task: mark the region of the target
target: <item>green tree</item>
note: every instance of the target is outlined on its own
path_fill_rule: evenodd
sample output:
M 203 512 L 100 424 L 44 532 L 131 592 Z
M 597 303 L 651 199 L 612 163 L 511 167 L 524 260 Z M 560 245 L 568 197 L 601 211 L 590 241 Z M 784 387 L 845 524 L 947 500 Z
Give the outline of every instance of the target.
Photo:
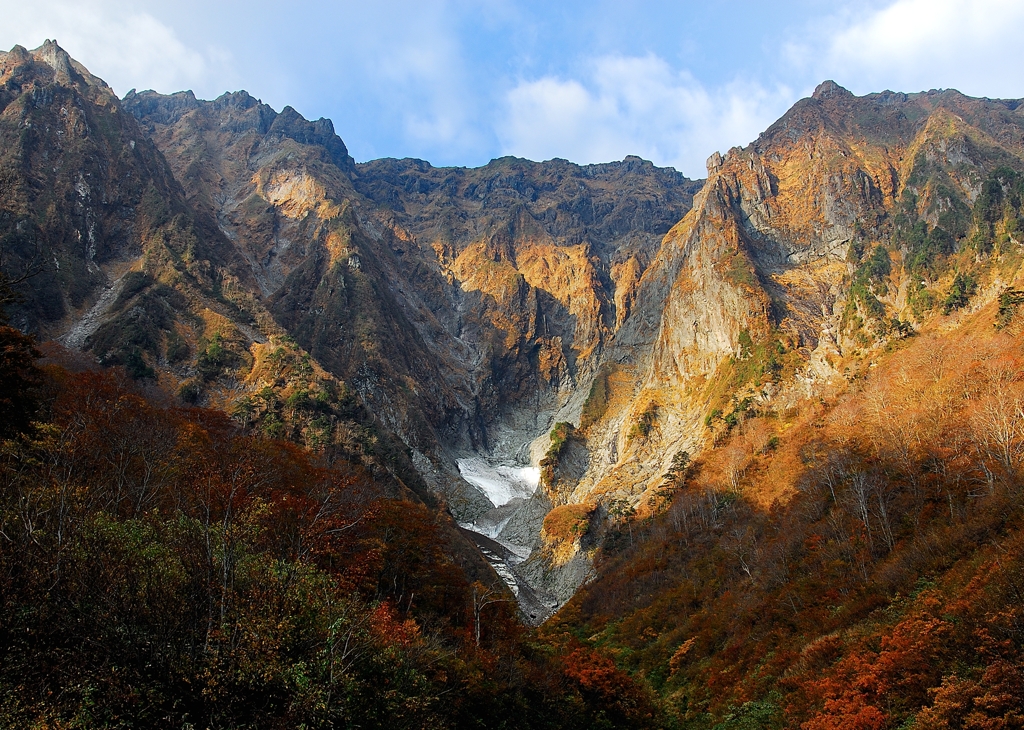
M 977 289 L 977 284 L 972 275 L 958 272 L 955 277 L 943 305 L 943 313 L 948 315 L 952 311 L 961 308 L 966 305 Z

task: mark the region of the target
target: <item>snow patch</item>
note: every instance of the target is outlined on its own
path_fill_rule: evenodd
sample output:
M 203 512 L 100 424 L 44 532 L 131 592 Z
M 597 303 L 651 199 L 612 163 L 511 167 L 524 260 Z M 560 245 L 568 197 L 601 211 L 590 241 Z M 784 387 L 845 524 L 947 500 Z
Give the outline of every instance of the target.
M 539 485 L 541 470 L 537 467 L 524 467 L 510 463 L 504 464 L 491 464 L 481 458 L 474 457 L 456 460 L 461 477 L 480 490 L 496 508 L 502 506 L 516 498 L 528 498 L 533 495 Z
M 520 594 L 520 589 L 515 576 L 507 564 L 502 558 L 486 548 L 481 548 L 482 553 L 495 570 L 495 571 L 516 597 L 518 598 Z
M 496 523 L 486 524 L 482 524 L 478 522 L 458 523 L 461 527 L 471 530 L 492 539 L 496 540 L 504 528 L 511 521 L 511 515 Z

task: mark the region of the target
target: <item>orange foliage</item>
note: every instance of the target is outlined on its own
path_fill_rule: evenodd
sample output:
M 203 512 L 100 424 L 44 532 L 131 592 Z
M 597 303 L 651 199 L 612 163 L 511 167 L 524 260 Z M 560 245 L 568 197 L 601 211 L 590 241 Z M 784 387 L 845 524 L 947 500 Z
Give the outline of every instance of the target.
M 570 680 L 575 681 L 586 696 L 590 696 L 602 708 L 602 712 L 612 720 L 614 726 L 620 723 L 632 727 L 647 727 L 654 718 L 655 714 L 649 698 L 633 681 L 628 675 L 619 669 L 611 659 L 584 647 L 577 647 L 564 659 L 565 673 Z
M 446 513 L 414 501 L 388 498 L 394 486 L 378 483 L 359 465 L 316 457 L 292 444 L 253 435 L 220 412 L 168 407 L 149 400 L 118 371 L 74 373 L 50 366 L 41 389 L 41 424 L 34 431 L 0 443 L 0 678 L 0 725 L 16 727 L 96 724 L 83 718 L 114 718 L 124 726 L 283 727 L 477 727 L 491 719 L 496 705 L 507 707 L 511 727 L 593 726 L 614 718 L 613 726 L 654 726 L 651 699 L 605 658 L 582 656 L 568 662 L 557 646 L 533 643 L 512 599 L 494 575 L 483 623 L 467 572 L 487 569 L 468 552 Z
M 386 601 L 377 606 L 372 613 L 371 626 L 376 635 L 389 646 L 394 646 L 406 648 L 410 647 L 419 637 L 420 632 L 415 620 L 411 618 L 400 620 L 396 610 L 390 602 Z
M 578 539 L 587 531 L 590 518 L 596 506 L 592 504 L 569 504 L 555 507 L 546 515 L 543 523 L 542 534 L 547 540 L 568 542 Z
M 1019 664 L 1013 664 L 1004 660 L 997 660 L 987 668 L 979 680 L 966 679 L 953 675 L 945 678 L 939 688 L 933 690 L 934 700 L 932 706 L 924 709 L 917 715 L 915 727 L 921 730 L 950 730 L 962 728 L 973 730 L 1010 730 L 1024 727 L 1024 672 Z

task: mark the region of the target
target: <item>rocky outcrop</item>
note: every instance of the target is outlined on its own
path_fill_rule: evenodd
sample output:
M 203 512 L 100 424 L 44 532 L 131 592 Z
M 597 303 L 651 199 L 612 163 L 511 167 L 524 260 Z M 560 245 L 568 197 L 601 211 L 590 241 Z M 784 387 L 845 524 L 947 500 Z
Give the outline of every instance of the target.
M 0 59 L 0 171 L 0 201 L 3 211 L 0 223 L 5 266 L 10 271 L 40 269 L 27 300 L 11 313 L 21 328 L 48 334 L 57 332 L 76 311 L 86 307 L 101 288 L 110 282 L 100 268 L 108 262 L 140 255 L 148 221 L 138 221 L 146 189 L 152 186 L 170 193 L 175 188 L 173 178 L 129 114 L 118 114 L 119 102 L 106 85 L 79 70 L 52 40 L 31 53 L 18 45 Z
M 473 439 L 472 386 L 462 369 L 448 364 L 461 350 L 421 300 L 429 279 L 410 284 L 398 262 L 402 234 L 368 219 L 350 180 L 354 164 L 329 120 L 307 121 L 289 107 L 278 113 L 244 92 L 226 94 L 212 102 L 198 101 L 188 92 L 167 97 L 147 92 L 129 94 L 125 101 L 168 158 L 192 205 L 210 214 L 259 284 L 258 295 L 275 322 L 330 371 L 350 385 L 384 426 L 400 436 L 412 451 L 426 478 L 444 494 L 458 478 L 445 444 Z
M 409 243 L 446 279 L 457 286 L 455 299 L 444 304 L 461 314 L 457 325 L 469 340 L 493 343 L 485 362 L 489 370 L 479 377 L 483 411 L 496 416 L 508 404 L 547 411 L 564 405 L 580 382 L 587 383 L 598 367 L 603 348 L 631 310 L 640 277 L 651 261 L 663 235 L 688 209 L 699 184 L 633 156 L 614 164 L 579 166 L 561 160 L 539 163 L 504 157 L 476 170 L 437 168 L 418 160 L 381 160 L 358 165 L 355 186 L 372 203 L 392 210 L 390 222 L 408 233 Z

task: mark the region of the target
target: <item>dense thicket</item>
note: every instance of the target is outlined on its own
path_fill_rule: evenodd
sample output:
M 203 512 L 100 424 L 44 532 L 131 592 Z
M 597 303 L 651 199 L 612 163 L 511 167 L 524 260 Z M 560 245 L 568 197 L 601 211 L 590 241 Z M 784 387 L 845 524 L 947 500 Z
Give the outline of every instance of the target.
M 577 644 L 538 643 L 519 622 L 511 600 L 473 611 L 474 588 L 445 543 L 442 515 L 414 501 L 388 499 L 361 468 L 344 462 L 322 467 L 296 446 L 246 432 L 223 413 L 166 407 L 146 398 L 122 371 L 76 372 L 49 365 L 30 394 L 32 424 L 1 444 L 0 476 L 0 727 L 389 727 L 638 727 L 654 722 L 648 697 L 608 661 Z M 23 339 L 21 365 L 33 354 Z

